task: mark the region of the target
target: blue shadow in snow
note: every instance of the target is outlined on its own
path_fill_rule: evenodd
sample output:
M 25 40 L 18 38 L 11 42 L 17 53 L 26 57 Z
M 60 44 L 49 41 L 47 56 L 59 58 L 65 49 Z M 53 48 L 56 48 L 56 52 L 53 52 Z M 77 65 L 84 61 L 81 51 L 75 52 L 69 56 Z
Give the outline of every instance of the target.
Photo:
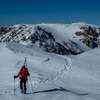
M 79 93 L 73 92 L 63 88 L 64 87 L 60 87 L 60 89 L 56 88 L 47 90 L 39 91 L 34 92 L 30 93 L 27 94 L 31 94 L 41 93 L 48 92 L 53 92 L 58 91 L 67 92 L 77 95 L 84 96 L 90 94 L 88 93 L 81 93 L 83 94 Z

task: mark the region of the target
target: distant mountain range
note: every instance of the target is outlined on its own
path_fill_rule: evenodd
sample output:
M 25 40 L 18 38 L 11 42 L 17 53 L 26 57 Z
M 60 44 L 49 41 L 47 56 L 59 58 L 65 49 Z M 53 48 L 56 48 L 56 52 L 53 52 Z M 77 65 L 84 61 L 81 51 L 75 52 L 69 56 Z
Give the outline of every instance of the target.
M 51 52 L 52 53 L 64 55 L 67 54 L 67 55 L 70 54 L 76 55 L 84 52 L 97 47 L 100 46 L 100 27 L 98 26 L 88 24 L 84 23 L 73 23 L 69 24 L 39 24 L 35 25 L 23 24 L 14 25 L 2 27 L 0 29 L 0 42 L 17 42 L 21 44 L 28 45 L 26 46 L 31 46 L 35 45 L 43 50 L 47 52 Z

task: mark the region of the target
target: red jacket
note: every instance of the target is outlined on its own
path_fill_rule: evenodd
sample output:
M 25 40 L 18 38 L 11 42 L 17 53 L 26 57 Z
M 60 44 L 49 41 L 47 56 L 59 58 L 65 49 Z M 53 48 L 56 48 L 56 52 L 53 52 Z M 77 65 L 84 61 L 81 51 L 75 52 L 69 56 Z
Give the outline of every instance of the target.
M 20 74 L 21 75 L 23 79 L 27 79 L 27 76 L 30 76 L 29 71 L 28 73 L 27 67 L 26 69 L 23 65 L 17 76 L 18 78 Z

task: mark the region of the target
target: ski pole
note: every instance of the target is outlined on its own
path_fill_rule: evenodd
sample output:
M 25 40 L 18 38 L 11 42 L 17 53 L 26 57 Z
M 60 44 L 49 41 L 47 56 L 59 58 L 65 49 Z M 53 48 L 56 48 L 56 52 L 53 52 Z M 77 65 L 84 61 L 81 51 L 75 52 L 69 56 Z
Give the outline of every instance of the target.
M 14 79 L 14 96 L 15 94 L 15 77 Z
M 29 75 L 30 82 L 32 89 L 32 91 L 34 91 L 33 87 L 30 76 Z

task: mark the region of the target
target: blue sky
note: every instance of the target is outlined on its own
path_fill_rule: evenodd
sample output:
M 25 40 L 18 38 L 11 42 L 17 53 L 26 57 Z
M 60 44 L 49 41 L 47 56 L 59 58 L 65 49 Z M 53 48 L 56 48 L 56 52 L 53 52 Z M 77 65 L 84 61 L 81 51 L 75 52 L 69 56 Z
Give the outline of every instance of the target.
M 84 22 L 97 25 L 100 25 L 100 0 L 4 0 L 0 1 L 0 27 L 8 25 L 21 24 L 33 24 L 50 23 L 54 23 L 67 24 L 73 22 Z

